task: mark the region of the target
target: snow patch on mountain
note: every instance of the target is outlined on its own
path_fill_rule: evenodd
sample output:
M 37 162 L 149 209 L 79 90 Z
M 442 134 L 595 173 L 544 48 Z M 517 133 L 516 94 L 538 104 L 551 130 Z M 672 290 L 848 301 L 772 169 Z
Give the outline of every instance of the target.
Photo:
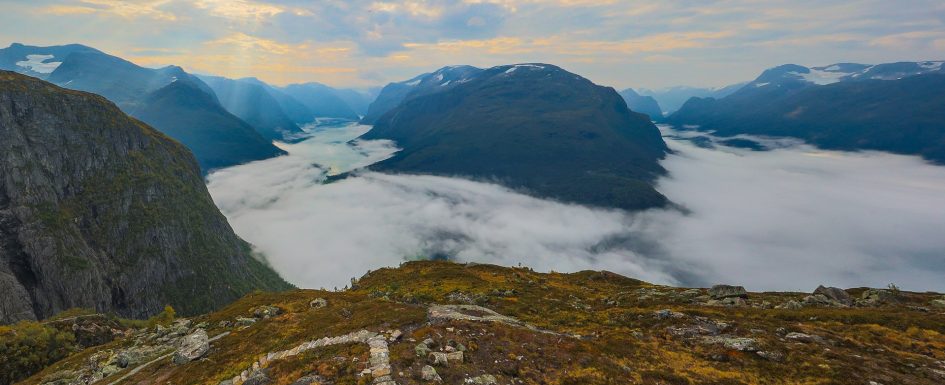
M 34 72 L 39 73 L 48 74 L 54 71 L 63 62 L 47 62 L 47 60 L 53 59 L 55 55 L 39 55 L 33 54 L 26 56 L 26 60 L 16 62 L 16 66 L 22 67 Z

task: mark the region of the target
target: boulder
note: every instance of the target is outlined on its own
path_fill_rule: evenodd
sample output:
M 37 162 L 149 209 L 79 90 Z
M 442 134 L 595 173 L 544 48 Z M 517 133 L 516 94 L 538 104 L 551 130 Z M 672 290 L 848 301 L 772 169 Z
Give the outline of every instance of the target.
M 709 295 L 714 299 L 718 300 L 726 298 L 738 297 L 739 298 L 748 298 L 748 294 L 745 288 L 741 286 L 721 285 L 716 285 L 708 290 Z
M 415 352 L 418 358 L 419 357 L 424 357 L 430 354 L 432 350 L 430 349 L 428 345 L 423 343 L 419 343 L 415 348 Z
M 443 380 L 441 378 L 433 367 L 429 365 L 426 365 L 421 368 L 421 379 L 425 381 L 434 381 L 439 382 Z
M 930 302 L 931 306 L 945 309 L 945 297 L 941 298 L 943 299 L 939 299 L 933 300 Z
M 884 289 L 867 289 L 861 294 L 861 298 L 856 303 L 861 306 L 878 306 L 884 304 L 893 303 L 897 302 L 896 296 L 892 291 Z
M 326 299 L 322 298 L 317 298 L 311 301 L 310 302 L 310 307 L 314 309 L 320 309 L 326 307 L 328 303 Z
M 254 318 L 261 318 L 265 319 L 273 317 L 278 315 L 282 312 L 280 308 L 273 306 L 268 306 L 264 305 L 254 308 L 252 311 Z
M 705 337 L 703 342 L 707 344 L 718 344 L 723 346 L 728 349 L 749 352 L 754 352 L 760 350 L 757 341 L 752 338 L 739 337 L 721 336 L 716 336 L 712 337 Z
M 437 352 L 433 352 L 429 355 L 432 365 L 440 366 L 440 365 L 444 366 L 448 365 L 448 358 L 447 353 Z
M 265 385 L 270 384 L 271 380 L 268 376 L 268 369 L 259 369 L 251 372 L 248 377 L 243 383 L 243 385 Z
M 447 353 L 447 360 L 450 362 L 457 362 L 462 363 L 464 359 L 464 353 L 461 351 L 457 351 L 453 352 Z
M 790 300 L 774 308 L 778 309 L 797 310 L 803 308 L 803 305 L 799 302 L 795 300 Z
M 839 303 L 845 306 L 852 306 L 854 301 L 852 297 L 844 290 L 839 288 L 833 287 L 827 287 L 820 285 L 815 290 L 812 294 L 819 294 L 823 295 L 829 299 Z
M 209 350 L 209 339 L 206 331 L 202 329 L 199 329 L 193 333 L 182 338 L 178 349 L 174 352 L 173 362 L 177 364 L 182 364 L 196 360 L 204 356 Z

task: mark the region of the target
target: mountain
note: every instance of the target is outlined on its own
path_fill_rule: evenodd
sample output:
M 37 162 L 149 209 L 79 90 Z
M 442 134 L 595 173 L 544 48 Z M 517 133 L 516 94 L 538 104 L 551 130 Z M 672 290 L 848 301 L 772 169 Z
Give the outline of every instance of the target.
M 150 124 L 160 127 L 164 127 L 163 132 L 187 145 L 195 154 L 199 154 L 198 160 L 203 170 L 210 170 L 286 154 L 284 151 L 272 145 L 270 141 L 265 139 L 251 126 L 225 110 L 211 95 L 206 93 L 196 84 L 188 80 L 177 80 L 147 95 L 133 115 Z
M 425 93 L 421 90 L 438 90 L 442 85 L 446 85 L 464 82 L 481 72 L 479 68 L 464 65 L 462 66 L 450 66 L 442 68 L 432 73 L 426 73 L 402 82 L 391 83 L 384 87 L 369 107 L 366 114 L 360 121 L 364 124 L 374 124 L 382 115 L 395 108 L 410 95 L 416 96 Z
M 664 205 L 668 201 L 652 187 L 653 179 L 664 172 L 658 163 L 667 150 L 659 132 L 647 116 L 629 111 L 623 99 L 611 88 L 596 85 L 588 80 L 552 65 L 542 64 L 520 64 L 492 67 L 454 82 L 434 76 L 437 86 L 415 88 L 397 107 L 383 115 L 362 139 L 393 139 L 402 150 L 393 157 L 371 167 L 381 171 L 465 176 L 493 180 L 538 195 L 571 202 L 626 209 L 640 209 Z M 425 80 L 414 80 L 421 86 Z
M 939 163 L 945 163 L 945 95 L 940 91 L 945 84 L 945 71 L 940 61 L 875 65 L 845 64 L 809 68 L 796 65 L 785 65 L 766 70 L 754 81 L 730 96 L 720 99 L 693 99 L 667 120 L 673 124 L 715 131 L 715 135 L 730 136 L 745 134 L 797 137 L 824 148 L 846 150 L 868 149 L 918 155 Z
M 280 104 L 270 93 L 266 87 L 255 82 L 242 80 L 236 80 L 215 76 L 200 76 L 199 78 L 211 88 L 224 108 L 255 128 L 262 136 L 269 140 L 285 140 L 286 136 L 303 132 L 296 123 L 286 115 Z
M 64 89 L 43 81 L 4 70 L 0 74 L 0 323 L 42 318 L 70 308 L 83 307 L 140 318 L 157 312 L 169 303 L 187 315 L 212 310 L 256 289 L 279 290 L 289 287 L 278 275 L 252 256 L 249 245 L 236 236 L 211 199 L 192 154 L 182 145 L 123 113 L 118 107 L 97 95 Z
M 525 268 L 443 262 L 409 262 L 367 273 L 345 291 L 298 290 L 284 293 L 250 295 L 219 311 L 191 318 L 164 321 L 163 326 L 140 329 L 111 343 L 73 354 L 21 382 L 25 385 L 86 383 L 87 379 L 100 379 L 98 383 L 190 385 L 197 384 L 373 384 L 377 385 L 468 384 L 695 385 L 800 384 L 883 384 L 942 385 L 941 346 L 945 345 L 945 301 L 941 294 L 865 288 L 810 288 L 816 293 L 754 293 L 736 285 L 689 289 L 651 284 L 609 272 L 541 273 Z M 15 365 L 26 360 L 9 358 Z
M 303 84 L 293 84 L 280 89 L 282 92 L 291 97 L 306 107 L 311 113 L 312 117 L 325 117 L 355 120 L 359 119 L 359 115 L 342 98 L 337 95 L 337 90 L 328 86 L 317 83 L 305 83 Z
M 10 47 L 0 50 L 0 70 L 14 71 L 38 78 L 44 79 L 61 65 L 63 60 L 72 53 L 102 53 L 92 48 L 77 44 L 47 47 L 28 46 L 18 43 L 13 43 Z
M 661 107 L 664 115 L 667 115 L 676 111 L 687 101 L 693 97 L 697 97 L 704 98 L 708 97 L 717 98 L 722 98 L 735 92 L 747 83 L 743 82 L 723 87 L 715 88 L 705 88 L 682 86 L 678 86 L 654 90 L 642 88 L 637 90 L 640 95 L 653 97 Z
M 631 87 L 620 92 L 620 96 L 626 101 L 628 108 L 632 111 L 648 115 L 653 120 L 661 120 L 663 117 L 662 111 L 656 100 L 650 96 L 643 96 L 634 91 Z
M 352 89 L 333 89 L 336 96 L 344 101 L 354 112 L 360 116 L 362 116 L 366 114 L 370 104 L 372 103 L 374 96 L 370 91 L 360 91 Z
M 242 130 L 247 124 L 223 109 L 212 89 L 202 81 L 179 67 L 171 66 L 158 69 L 145 68 L 120 58 L 82 46 L 32 47 L 13 44 L 7 49 L 0 49 L 0 57 L 13 57 L 35 55 L 29 52 L 53 52 L 68 53 L 57 67 L 45 77 L 48 81 L 67 88 L 95 93 L 104 96 L 119 106 L 122 110 L 180 141 L 193 151 L 204 171 L 285 154 L 268 140 L 254 131 L 248 134 Z M 153 95 L 169 85 L 179 81 L 188 84 L 193 91 L 205 95 L 200 97 L 199 112 L 184 103 L 166 100 L 166 95 Z M 160 110 L 145 103 L 150 100 L 165 100 Z

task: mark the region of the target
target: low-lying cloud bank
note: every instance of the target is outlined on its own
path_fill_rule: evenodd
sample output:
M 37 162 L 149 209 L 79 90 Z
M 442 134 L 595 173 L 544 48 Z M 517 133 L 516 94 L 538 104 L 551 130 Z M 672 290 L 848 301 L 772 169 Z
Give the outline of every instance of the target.
M 702 149 L 684 140 L 668 140 L 677 153 L 663 161 L 671 176 L 660 180 L 659 190 L 690 211 L 656 210 L 635 214 L 559 203 L 522 195 L 497 185 L 454 178 L 370 173 L 323 185 L 325 174 L 347 171 L 384 159 L 397 150 L 390 141 L 346 142 L 368 129 L 362 125 L 324 130 L 305 142 L 284 146 L 291 155 L 219 171 L 209 177 L 210 192 L 237 232 L 268 255 L 273 266 L 288 280 L 302 287 L 340 287 L 369 269 L 396 265 L 405 259 L 439 257 L 507 265 L 523 264 L 544 271 L 609 270 L 653 282 L 686 285 L 704 285 L 723 282 L 743 284 L 754 290 L 808 290 L 821 283 L 842 286 L 884 286 L 892 281 L 906 289 L 945 290 L 945 168 L 926 164 L 917 158 L 877 153 L 838 153 L 794 145 L 765 153 L 722 147 Z

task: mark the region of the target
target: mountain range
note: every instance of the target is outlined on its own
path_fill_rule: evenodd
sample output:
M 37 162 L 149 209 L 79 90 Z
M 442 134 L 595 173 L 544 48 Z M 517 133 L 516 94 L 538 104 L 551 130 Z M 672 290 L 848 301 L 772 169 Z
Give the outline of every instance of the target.
M 945 69 L 942 62 L 900 62 L 876 65 L 845 63 L 810 68 L 797 65 L 783 65 L 765 71 L 757 78 L 736 92 L 721 99 L 693 98 L 666 120 L 679 127 L 711 131 L 720 136 L 746 134 L 795 137 L 824 148 L 847 150 L 868 149 L 918 155 L 935 162 L 945 163 L 945 92 Z
M 289 287 L 278 275 L 253 256 L 249 245 L 236 236 L 211 199 L 192 154 L 184 146 L 139 121 L 126 115 L 114 104 L 97 95 L 61 88 L 39 79 L 0 70 L 0 294 L 0 323 L 44 318 L 70 308 L 83 307 L 139 318 L 155 314 L 169 303 L 184 313 L 195 314 L 216 308 L 256 289 L 281 290 Z M 154 97 L 183 88 L 198 89 L 184 80 L 162 87 Z M 185 100 L 184 105 L 214 102 L 203 93 L 195 93 L 205 100 Z
M 385 87 L 365 119 L 400 98 L 399 104 L 378 117 L 373 128 L 361 139 L 391 139 L 402 149 L 396 155 L 371 167 L 379 171 L 460 176 L 491 180 L 535 195 L 579 203 L 632 210 L 666 205 L 667 199 L 653 188 L 653 180 L 664 172 L 658 162 L 668 150 L 658 131 L 646 115 L 630 111 L 622 98 L 611 88 L 596 85 L 584 78 L 549 64 L 531 63 L 480 69 L 472 67 L 447 67 L 433 73 Z
M 716 98 L 722 98 L 736 92 L 748 82 L 742 82 L 722 87 L 714 88 L 710 88 L 683 86 L 676 86 L 658 89 L 637 88 L 636 91 L 639 95 L 652 97 L 657 101 L 664 115 L 668 115 L 678 110 L 685 102 L 694 97 L 705 98 L 709 97 Z

